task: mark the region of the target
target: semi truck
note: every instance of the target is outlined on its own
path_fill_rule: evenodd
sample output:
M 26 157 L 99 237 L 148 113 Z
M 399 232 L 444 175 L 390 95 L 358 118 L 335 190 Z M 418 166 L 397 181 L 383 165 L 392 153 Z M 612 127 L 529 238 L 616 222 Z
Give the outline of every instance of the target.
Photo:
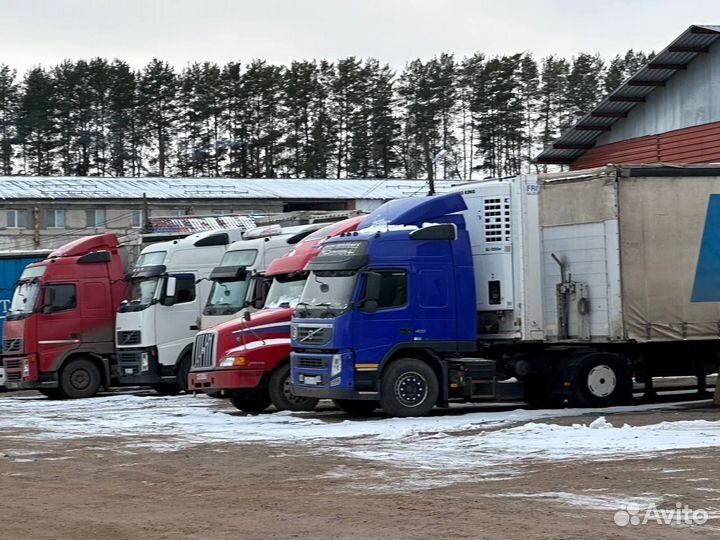
M 323 241 L 327 238 L 356 229 L 364 217 L 355 217 L 319 229 L 299 242 L 290 253 L 271 262 L 266 271 L 266 278 L 273 279 L 263 309 L 248 317 L 223 323 L 197 334 L 193 351 L 193 362 L 188 384 L 190 390 L 228 398 L 235 407 L 246 412 L 260 413 L 272 404 L 279 410 L 313 410 L 318 399 L 295 397 L 289 386 L 290 324 L 293 309 L 298 301 L 307 277 L 306 265 L 318 252 Z
M 390 201 L 371 214 L 358 232 L 328 240 L 307 267 L 311 272 L 292 321 L 292 391 L 300 397 L 332 399 L 349 414 L 366 414 L 380 406 L 391 416 L 420 416 L 452 402 L 497 399 L 523 399 L 535 404 L 566 402 L 581 406 L 608 406 L 631 401 L 634 379 L 651 391 L 653 376 L 697 376 L 701 387 L 706 375 L 717 370 L 720 338 L 720 168 L 712 166 L 611 166 L 592 170 L 496 179 L 458 186 L 454 193 L 422 199 Z
M 51 252 L 46 259 L 27 265 L 18 280 L 3 326 L 3 358 L 6 375 L 6 384 L 9 389 L 34 389 L 51 398 L 80 398 L 92 396 L 103 386 L 109 386 L 113 378 L 115 312 L 122 299 L 125 286 L 123 279 L 128 267 L 127 253 L 115 234 L 107 233 L 77 239 Z
M 224 255 L 218 267 L 214 268 L 208 278 L 212 283 L 202 315 L 200 326 L 202 330 L 241 316 L 244 310 L 255 311 L 263 306 L 270 284 L 264 275 L 269 264 L 274 260 L 291 251 L 295 245 L 309 234 L 323 226 L 318 224 L 282 228 L 279 224 L 249 230 L 243 235 L 243 239 L 230 245 Z
M 230 244 L 241 239 L 245 229 L 227 229 L 193 234 L 182 239 L 152 244 L 143 249 L 132 271 L 126 276 L 127 284 L 125 295 L 117 310 L 116 325 L 117 371 L 119 381 L 123 384 L 150 386 L 162 394 L 174 394 L 187 389 L 187 377 L 190 367 L 193 339 L 199 328 L 202 311 L 206 303 L 212 282 L 208 280 L 211 272 L 218 265 Z
M 22 251 L 12 251 L 0 252 L 0 341 L 2 338 L 2 321 L 3 323 L 12 300 L 12 295 L 16 284 L 25 267 L 29 264 L 46 258 L 50 251 L 48 250 L 26 250 Z M 0 391 L 5 390 L 5 372 L 0 358 Z

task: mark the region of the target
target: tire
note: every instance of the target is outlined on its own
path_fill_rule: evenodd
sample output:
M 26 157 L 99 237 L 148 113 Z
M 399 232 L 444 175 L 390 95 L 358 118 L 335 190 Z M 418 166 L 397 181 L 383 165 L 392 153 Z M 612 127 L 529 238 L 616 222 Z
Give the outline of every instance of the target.
M 379 402 L 372 400 L 349 400 L 337 399 L 332 401 L 337 407 L 350 416 L 357 417 L 366 417 L 373 413 L 379 406 Z
M 573 405 L 585 407 L 605 407 L 630 403 L 632 399 L 632 378 L 628 367 L 621 357 L 615 355 L 603 353 L 591 353 L 581 359 L 573 378 L 573 386 L 575 390 L 570 400 Z
M 188 392 L 188 379 L 189 373 L 191 366 L 191 355 L 188 353 L 182 356 L 180 360 L 177 364 L 176 371 L 177 386 L 179 387 L 181 392 Z
M 244 412 L 257 414 L 262 412 L 270 406 L 271 400 L 267 391 L 261 390 L 251 390 L 247 391 L 234 393 L 229 399 L 233 406 Z
M 284 363 L 271 375 L 268 387 L 269 395 L 273 405 L 279 410 L 287 410 L 299 412 L 314 410 L 319 400 L 315 398 L 309 398 L 296 396 L 291 389 L 291 372 L 289 363 Z
M 39 393 L 48 398 L 54 400 L 63 399 L 63 396 L 59 389 L 55 388 L 48 388 L 46 389 L 38 389 Z
M 77 399 L 91 397 L 95 395 L 99 389 L 102 383 L 100 371 L 93 361 L 86 358 L 75 358 L 64 365 L 59 375 L 59 386 L 58 391 L 63 398 L 72 399 Z
M 180 394 L 181 389 L 177 383 L 160 383 L 151 385 L 151 388 L 161 395 L 166 396 L 172 396 Z
M 382 374 L 380 404 L 386 413 L 391 416 L 397 417 L 426 416 L 435 405 L 439 394 L 439 385 L 436 374 L 428 364 L 420 360 L 411 358 L 401 358 L 391 363 Z

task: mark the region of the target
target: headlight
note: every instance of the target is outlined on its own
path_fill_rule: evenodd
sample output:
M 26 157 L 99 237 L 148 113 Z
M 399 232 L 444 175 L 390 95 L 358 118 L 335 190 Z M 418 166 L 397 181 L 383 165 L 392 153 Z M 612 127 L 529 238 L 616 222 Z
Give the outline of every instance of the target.
M 291 339 L 293 340 L 297 340 L 298 333 L 298 329 L 297 326 L 293 324 L 292 326 L 291 324 Z
M 141 372 L 144 372 L 149 371 L 149 354 L 146 352 L 142 352 L 140 356 L 141 362 Z
M 224 367 L 245 366 L 246 364 L 246 359 L 241 356 L 229 356 L 225 357 L 221 360 L 220 367 Z
M 342 369 L 342 356 L 338 354 L 332 355 L 331 377 L 340 374 Z
M 29 360 L 27 359 L 23 359 L 22 364 L 22 377 L 25 378 L 30 376 L 30 371 Z

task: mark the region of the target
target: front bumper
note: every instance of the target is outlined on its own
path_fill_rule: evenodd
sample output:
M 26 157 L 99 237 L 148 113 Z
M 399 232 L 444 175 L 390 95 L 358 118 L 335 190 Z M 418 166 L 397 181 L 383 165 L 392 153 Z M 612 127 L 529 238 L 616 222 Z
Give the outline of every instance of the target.
M 5 388 L 12 390 L 28 390 L 44 388 L 58 388 L 57 375 L 55 372 L 42 374 L 38 372 L 38 363 L 34 354 L 27 354 L 29 355 L 14 357 L 3 357 L 2 364 L 4 370 Z
M 380 397 L 377 392 L 358 392 L 354 390 L 300 385 L 292 383 L 291 387 L 294 394 L 300 397 L 323 399 L 367 400 L 376 400 Z
M 377 367 L 371 371 L 357 369 L 351 352 L 331 352 L 317 353 L 305 351 L 291 353 L 292 391 L 298 396 L 325 399 L 373 400 L 378 398 L 377 377 Z M 333 368 L 333 357 L 341 356 L 341 365 L 339 371 Z
M 175 381 L 172 370 L 166 370 L 158 364 L 156 347 L 147 347 L 145 348 L 117 348 L 117 371 L 118 379 L 121 384 L 132 385 L 149 385 Z
M 265 370 L 257 369 L 235 369 L 230 368 L 224 369 L 201 371 L 190 371 L 188 379 L 188 389 L 191 391 L 201 391 L 207 393 L 214 393 L 224 390 L 250 389 L 260 386 L 263 381 Z

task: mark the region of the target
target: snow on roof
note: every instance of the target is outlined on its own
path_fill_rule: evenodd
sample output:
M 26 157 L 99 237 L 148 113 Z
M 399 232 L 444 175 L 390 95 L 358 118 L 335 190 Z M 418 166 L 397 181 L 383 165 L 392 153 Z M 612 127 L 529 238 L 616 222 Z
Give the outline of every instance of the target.
M 335 199 L 353 200 L 372 199 L 386 200 L 414 196 L 425 196 L 429 190 L 427 180 L 390 179 L 386 180 L 289 179 L 171 178 L 103 178 L 81 177 L 7 177 L 0 177 L 0 199 L 142 199 L 144 194 L 149 200 L 166 199 Z M 455 182 L 447 181 L 436 181 L 436 192 L 446 193 Z

